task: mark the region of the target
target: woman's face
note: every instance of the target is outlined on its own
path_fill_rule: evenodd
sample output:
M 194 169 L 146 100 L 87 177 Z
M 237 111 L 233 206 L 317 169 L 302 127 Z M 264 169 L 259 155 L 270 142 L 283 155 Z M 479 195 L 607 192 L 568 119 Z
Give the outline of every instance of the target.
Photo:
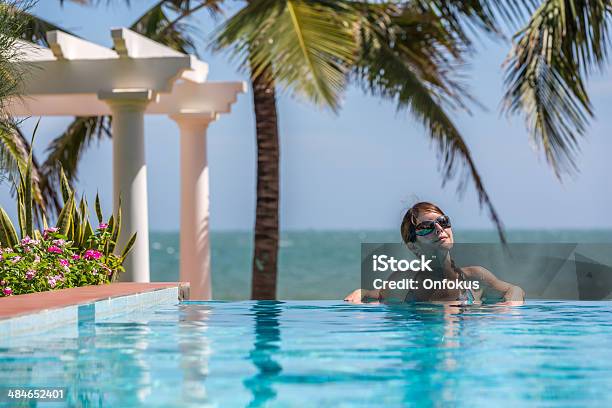
M 452 230 L 450 226 L 447 228 L 442 228 L 437 221 L 434 225 L 434 230 L 430 233 L 426 235 L 416 235 L 416 244 L 424 249 L 430 249 L 436 251 L 445 250 L 447 251 L 451 249 L 454 243 Z M 417 221 L 417 226 L 424 221 L 434 221 L 439 217 L 443 215 L 437 212 L 424 212 L 418 214 Z

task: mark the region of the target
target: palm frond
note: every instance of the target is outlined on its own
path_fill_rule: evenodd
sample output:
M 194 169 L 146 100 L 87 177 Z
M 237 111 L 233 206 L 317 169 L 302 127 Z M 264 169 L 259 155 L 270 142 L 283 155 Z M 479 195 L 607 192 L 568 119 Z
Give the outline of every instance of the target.
M 56 190 L 57 186 L 61 186 L 60 174 L 62 167 L 67 179 L 72 182 L 77 180 L 78 165 L 84 151 L 93 141 L 99 141 L 105 137 L 110 137 L 110 117 L 93 117 L 77 117 L 73 121 L 63 133 L 52 141 L 47 149 L 47 157 L 42 167 L 43 174 L 45 182 L 43 186 L 46 195 Z M 60 210 L 59 200 L 55 201 L 55 209 Z
M 447 113 L 445 107 L 465 107 L 464 100 L 470 96 L 452 75 L 463 62 L 462 57 L 465 48 L 439 20 L 437 15 L 430 10 L 415 8 L 401 8 L 392 13 L 387 9 L 377 11 L 371 9 L 364 13 L 359 30 L 363 52 L 354 71 L 355 78 L 365 91 L 377 96 L 395 101 L 399 110 L 407 110 L 426 128 L 439 153 L 443 184 L 459 174 L 458 190 L 460 194 L 465 190 L 468 181 L 472 181 L 478 195 L 480 204 L 487 208 L 489 216 L 497 228 L 501 241 L 505 242 L 502 224 L 488 194 L 468 148 L 462 136 Z
M 487 32 L 497 36 L 503 34 L 503 23 L 515 28 L 537 8 L 538 0 L 498 1 L 476 0 L 418 0 L 410 2 L 410 7 L 417 7 L 424 11 L 437 15 L 448 31 L 452 33 L 458 41 L 462 42 L 469 46 L 472 42 L 471 36 L 475 34 L 474 29 Z
M 27 28 L 27 20 L 24 16 L 24 4 L 17 2 L 0 2 L 0 120 L 7 128 L 11 126 L 11 120 L 5 109 L 5 102 L 11 98 L 17 96 L 19 92 L 19 87 L 23 78 L 24 73 L 17 63 L 21 59 L 22 53 L 17 43 L 18 39 L 22 37 Z
M 539 149 L 543 149 L 547 161 L 552 167 L 557 177 L 562 180 L 563 175 L 577 170 L 575 159 L 579 151 L 578 138 L 585 136 L 588 120 L 594 116 L 593 109 L 585 87 L 585 79 L 594 70 L 602 67 L 607 60 L 609 40 L 609 28 L 608 19 L 612 10 L 608 1 L 563 0 L 545 0 L 532 16 L 525 28 L 515 35 L 516 43 L 507 61 L 505 84 L 506 88 L 503 110 L 508 113 L 522 113 L 526 120 L 534 145 Z
M 12 128 L 4 124 L 0 125 L 0 167 L 2 170 L 2 181 L 7 181 L 14 187 L 19 179 L 19 172 L 20 168 L 25 168 L 25 152 L 22 148 L 15 136 L 15 133 Z
M 21 15 L 25 23 L 24 29 L 21 35 L 21 39 L 47 47 L 49 46 L 46 36 L 46 32 L 54 30 L 60 30 L 69 33 L 78 37 L 79 36 L 42 18 L 34 15 L 28 12 L 30 10 L 22 10 Z
M 195 44 L 195 37 L 199 33 L 195 27 L 184 22 L 179 16 L 191 14 L 191 2 L 184 0 L 162 0 L 149 9 L 130 26 L 130 29 L 178 51 L 186 53 L 198 53 Z M 201 3 L 205 5 L 211 10 L 217 10 L 221 1 L 205 1 Z
M 296 95 L 305 96 L 317 105 L 328 106 L 334 110 L 338 109 L 341 95 L 346 86 L 348 68 L 352 63 L 356 53 L 356 43 L 353 31 L 356 19 L 355 11 L 347 2 L 322 0 L 311 1 L 291 0 L 257 0 L 251 2 L 227 21 L 214 35 L 213 46 L 215 50 L 230 49 L 233 58 L 237 59 L 243 69 L 250 68 L 255 78 L 271 66 L 274 82 L 285 89 L 289 89 Z

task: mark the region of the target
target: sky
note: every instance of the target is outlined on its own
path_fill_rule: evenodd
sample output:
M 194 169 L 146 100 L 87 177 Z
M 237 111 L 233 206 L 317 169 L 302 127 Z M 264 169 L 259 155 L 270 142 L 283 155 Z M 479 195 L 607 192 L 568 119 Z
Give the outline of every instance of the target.
M 418 200 L 434 201 L 449 214 L 458 228 L 491 229 L 492 225 L 485 210 L 479 207 L 476 192 L 470 187 L 460 198 L 452 181 L 443 188 L 436 152 L 421 125 L 404 112 L 397 112 L 394 104 L 364 95 L 359 89 L 350 87 L 336 116 L 283 93 L 278 102 L 281 158 L 281 229 L 398 229 L 404 212 Z M 510 47 L 508 42 L 483 38 L 466 74 L 469 89 L 486 108 L 472 107 L 472 114 L 454 112 L 453 117 L 465 139 L 491 198 L 506 228 L 612 228 L 612 217 L 605 217 L 612 207 L 612 185 L 609 178 L 612 141 L 612 84 L 609 69 L 591 78 L 588 85 L 596 116 L 590 126 L 577 161 L 580 172 L 560 183 L 542 156 L 533 149 L 522 118 L 501 116 L 499 109 L 503 93 L 503 72 L 501 65 Z M 251 90 L 240 95 L 230 114 L 225 114 L 208 128 L 208 151 L 210 178 L 211 226 L 212 230 L 251 230 L 254 223 L 256 172 L 255 127 Z M 179 223 L 179 133 L 175 123 L 165 116 L 150 116 L 145 119 L 146 154 L 149 194 L 150 230 L 177 230 Z M 110 27 L 130 26 L 154 1 L 134 1 L 129 8 L 120 0 L 108 6 L 88 7 L 66 2 L 62 9 L 56 0 L 40 0 L 33 10 L 35 14 L 98 44 L 111 47 Z M 84 192 L 92 203 L 97 190 L 108 213 L 112 204 L 111 141 L 106 140 L 90 148 L 84 156 L 78 171 L 77 191 Z M 203 60 L 209 64 L 209 80 L 248 80 L 225 55 L 214 55 L 206 51 L 204 38 L 199 48 Z M 47 144 L 70 123 L 71 117 L 42 117 L 38 132 L 35 151 L 42 162 Z M 15 204 L 5 183 L 0 188 L 0 203 L 11 215 L 15 215 Z M 216 24 L 203 12 L 190 21 L 207 33 Z M 36 118 L 30 118 L 23 125 L 29 135 Z

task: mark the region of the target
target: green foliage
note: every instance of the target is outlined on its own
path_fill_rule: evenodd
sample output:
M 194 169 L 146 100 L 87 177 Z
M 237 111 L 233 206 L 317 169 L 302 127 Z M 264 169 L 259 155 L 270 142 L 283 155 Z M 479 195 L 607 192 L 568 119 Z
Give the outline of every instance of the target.
M 585 85 L 587 75 L 602 68 L 607 61 L 610 33 L 609 20 L 612 16 L 610 1 L 558 0 L 544 0 L 535 11 L 524 28 L 515 35 L 515 46 L 508 58 L 505 81 L 506 89 L 504 109 L 510 113 L 523 113 L 535 145 L 543 149 L 545 156 L 558 178 L 577 170 L 575 158 L 579 150 L 578 139 L 586 134 L 588 121 L 594 113 Z
M 36 239 L 26 237 L 16 244 L 9 248 L 0 248 L 0 297 L 14 295 L 90 285 L 105 284 L 116 280 L 118 273 L 123 271 L 122 263 L 124 259 L 112 254 L 104 254 L 96 248 L 103 247 L 109 238 L 109 234 L 102 228 L 98 228 L 95 234 L 90 237 L 89 244 L 92 248 L 88 249 L 77 247 L 55 228 L 51 228 L 44 231 L 43 235 Z
M 64 203 L 57 220 L 56 226 L 51 228 L 46 227 L 42 232 L 33 228 L 32 216 L 31 159 L 24 170 L 26 175 L 20 174 L 20 184 L 17 188 L 18 217 L 21 236 L 20 240 L 13 224 L 4 209 L 0 209 L 0 296 L 95 284 L 107 283 L 115 279 L 120 272 L 124 270 L 122 264 L 135 242 L 136 235 L 132 236 L 119 257 L 113 253 L 118 239 L 121 226 L 121 215 L 120 204 L 117 214 L 111 216 L 107 224 L 103 222 L 94 230 L 89 221 L 89 211 L 86 200 L 82 198 L 77 206 L 74 192 L 66 182 L 61 185 Z M 96 196 L 96 210 L 102 220 L 99 200 Z M 46 217 L 42 220 L 46 226 Z M 65 177 L 61 171 L 63 181 Z
M 268 69 L 272 69 L 272 80 L 280 86 L 292 90 L 296 95 L 304 96 L 318 105 L 330 107 L 334 111 L 339 109 L 340 97 L 346 87 L 348 70 L 354 60 L 358 46 L 353 33 L 356 14 L 349 2 L 322 0 L 311 1 L 293 0 L 262 0 L 251 2 L 232 17 L 218 30 L 214 40 L 216 49 L 230 49 L 242 68 L 250 70 L 254 79 Z

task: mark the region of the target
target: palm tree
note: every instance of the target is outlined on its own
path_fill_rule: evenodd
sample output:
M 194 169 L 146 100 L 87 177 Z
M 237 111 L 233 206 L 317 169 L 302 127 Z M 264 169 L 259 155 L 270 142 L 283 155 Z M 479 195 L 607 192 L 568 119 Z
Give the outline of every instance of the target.
M 454 74 L 474 49 L 472 38 L 476 32 L 501 37 L 506 26 L 518 28 L 527 17 L 529 22 L 514 35 L 516 44 L 508 59 L 504 111 L 525 114 L 533 138 L 543 149 L 557 176 L 572 170 L 579 137 L 585 134 L 587 120 L 592 113 L 583 78 L 606 61 L 608 4 L 602 1 L 556 0 L 505 2 L 463 0 L 417 0 L 385 3 L 350 0 L 247 0 L 245 6 L 221 25 L 214 38 L 214 49 L 229 49 L 252 81 L 257 136 L 257 200 L 252 295 L 254 299 L 274 298 L 276 291 L 276 263 L 278 248 L 278 163 L 279 159 L 276 90 L 280 87 L 335 111 L 339 110 L 341 93 L 350 81 L 359 84 L 366 92 L 396 102 L 398 110 L 406 110 L 425 126 L 441 157 L 444 183 L 463 169 L 458 185 L 459 192 L 472 180 L 479 197 L 504 240 L 501 223 L 488 195 L 463 137 L 452 121 L 449 111 L 468 108 L 473 99 Z M 220 12 L 223 0 L 161 0 L 132 26 L 134 30 L 182 51 L 192 50 L 186 18 L 202 8 Z M 53 177 L 55 161 L 62 162 L 70 178 L 75 179 L 79 154 L 93 139 L 107 134 L 108 118 L 77 118 L 65 133 L 54 141 L 44 167 L 46 175 Z
M 241 64 L 248 72 L 252 86 L 256 126 L 257 148 L 257 195 L 251 295 L 252 299 L 276 299 L 278 241 L 279 237 L 279 148 L 278 115 L 276 105 L 276 85 L 280 84 L 315 102 L 338 110 L 339 97 L 346 84 L 348 69 L 353 63 L 355 52 L 355 43 L 351 24 L 342 24 L 354 20 L 355 16 L 352 9 L 341 2 L 317 1 L 310 2 L 294 1 L 250 1 L 247 5 L 226 22 L 215 37 L 216 50 L 232 47 Z
M 249 74 L 252 82 L 257 134 L 257 203 L 253 262 L 252 299 L 274 299 L 276 295 L 279 190 L 278 185 L 278 132 L 275 90 L 277 84 L 322 106 L 338 111 L 340 97 L 350 79 L 362 85 L 365 91 L 397 101 L 399 109 L 407 109 L 426 126 L 442 154 L 444 179 L 448 180 L 462 164 L 467 168 L 466 177 L 460 185 L 461 190 L 469 177 L 473 180 L 481 202 L 486 206 L 504 241 L 500 221 L 481 180 L 466 144 L 444 109 L 444 103 L 464 107 L 463 99 L 470 97 L 448 72 L 462 61 L 462 57 L 469 47 L 469 40 L 459 21 L 460 15 L 493 32 L 492 15 L 475 6 L 460 6 L 455 10 L 434 7 L 433 2 L 409 2 L 405 5 L 390 4 L 371 4 L 361 1 L 314 1 L 288 0 L 278 1 L 252 0 L 221 27 L 215 39 L 216 49 L 231 48 L 232 54 Z

